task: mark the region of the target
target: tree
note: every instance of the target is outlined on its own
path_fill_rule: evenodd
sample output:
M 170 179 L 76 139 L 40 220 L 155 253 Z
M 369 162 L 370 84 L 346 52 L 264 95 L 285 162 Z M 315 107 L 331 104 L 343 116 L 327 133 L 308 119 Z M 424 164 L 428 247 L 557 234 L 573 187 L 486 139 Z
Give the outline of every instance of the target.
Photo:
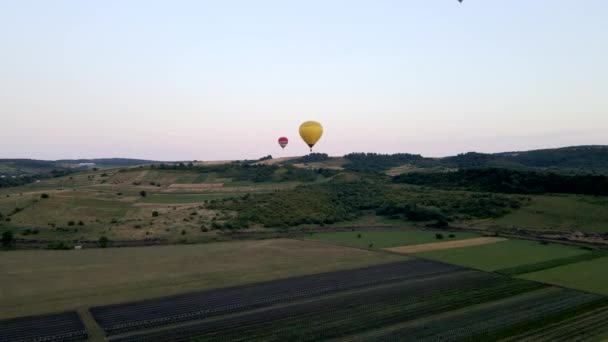
M 442 239 L 444 238 L 443 234 L 439 233 L 438 233 L 436 234 L 435 235 L 436 239 Z
M 40 197 L 43 199 L 48 199 L 49 197 L 49 195 L 45 193 L 42 193 Z
M 147 195 L 146 191 L 142 190 L 141 192 L 140 190 L 140 196 L 142 197 L 146 197 Z
M 157 211 L 153 211 L 152 214 L 153 217 L 158 217 L 159 216 L 159 212 Z
M 99 239 L 98 243 L 101 248 L 106 248 L 109 242 L 109 239 L 105 236 L 101 236 Z
M 1 242 L 3 247 L 12 247 L 14 240 L 13 234 L 12 231 L 5 231 L 2 235 L 2 237 Z

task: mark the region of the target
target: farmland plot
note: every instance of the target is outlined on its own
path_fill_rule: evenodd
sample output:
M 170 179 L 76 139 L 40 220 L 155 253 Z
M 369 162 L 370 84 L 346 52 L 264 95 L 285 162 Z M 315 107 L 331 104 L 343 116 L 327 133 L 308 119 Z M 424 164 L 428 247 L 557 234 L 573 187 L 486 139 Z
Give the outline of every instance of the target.
M 4 342 L 13 341 L 77 341 L 86 340 L 87 333 L 83 324 L 76 311 L 62 313 L 0 320 L 0 341 Z
M 457 266 L 447 265 L 422 260 L 395 263 L 349 271 L 339 271 L 242 286 L 207 291 L 130 303 L 91 308 L 92 314 L 107 334 L 115 334 L 150 327 L 203 318 L 216 315 L 248 310 L 280 303 L 375 285 L 435 275 L 460 270 Z

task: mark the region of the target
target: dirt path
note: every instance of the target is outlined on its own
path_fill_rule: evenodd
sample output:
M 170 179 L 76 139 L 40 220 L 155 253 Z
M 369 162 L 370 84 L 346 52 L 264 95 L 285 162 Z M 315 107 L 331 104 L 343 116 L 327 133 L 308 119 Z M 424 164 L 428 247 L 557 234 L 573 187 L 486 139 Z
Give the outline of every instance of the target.
M 432 243 L 408 246 L 385 248 L 385 249 L 393 252 L 404 253 L 415 253 L 446 249 L 459 248 L 481 245 L 499 242 L 508 240 L 504 238 L 492 237 L 482 237 L 480 238 L 476 238 L 453 241 Z

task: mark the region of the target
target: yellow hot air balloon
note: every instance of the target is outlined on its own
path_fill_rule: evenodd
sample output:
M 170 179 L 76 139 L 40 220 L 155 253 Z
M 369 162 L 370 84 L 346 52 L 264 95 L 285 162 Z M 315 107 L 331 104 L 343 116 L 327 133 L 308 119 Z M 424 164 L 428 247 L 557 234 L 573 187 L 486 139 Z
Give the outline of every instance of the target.
M 321 137 L 323 133 L 323 129 L 320 123 L 313 121 L 308 121 L 301 124 L 299 129 L 299 133 L 304 142 L 310 147 L 310 151 L 312 152 L 312 148 L 318 141 Z

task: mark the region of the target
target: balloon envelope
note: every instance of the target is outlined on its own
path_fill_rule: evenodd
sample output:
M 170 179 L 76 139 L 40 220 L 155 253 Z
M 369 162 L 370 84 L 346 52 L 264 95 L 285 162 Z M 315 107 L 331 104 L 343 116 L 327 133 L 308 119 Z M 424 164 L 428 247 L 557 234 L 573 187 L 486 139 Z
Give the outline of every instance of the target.
M 313 121 L 308 121 L 301 124 L 299 129 L 299 133 L 304 142 L 311 148 L 318 142 L 321 137 L 323 133 L 323 129 L 320 123 Z
M 285 148 L 285 147 L 288 143 L 288 139 L 285 137 L 280 137 L 278 140 L 279 145 L 283 148 Z

